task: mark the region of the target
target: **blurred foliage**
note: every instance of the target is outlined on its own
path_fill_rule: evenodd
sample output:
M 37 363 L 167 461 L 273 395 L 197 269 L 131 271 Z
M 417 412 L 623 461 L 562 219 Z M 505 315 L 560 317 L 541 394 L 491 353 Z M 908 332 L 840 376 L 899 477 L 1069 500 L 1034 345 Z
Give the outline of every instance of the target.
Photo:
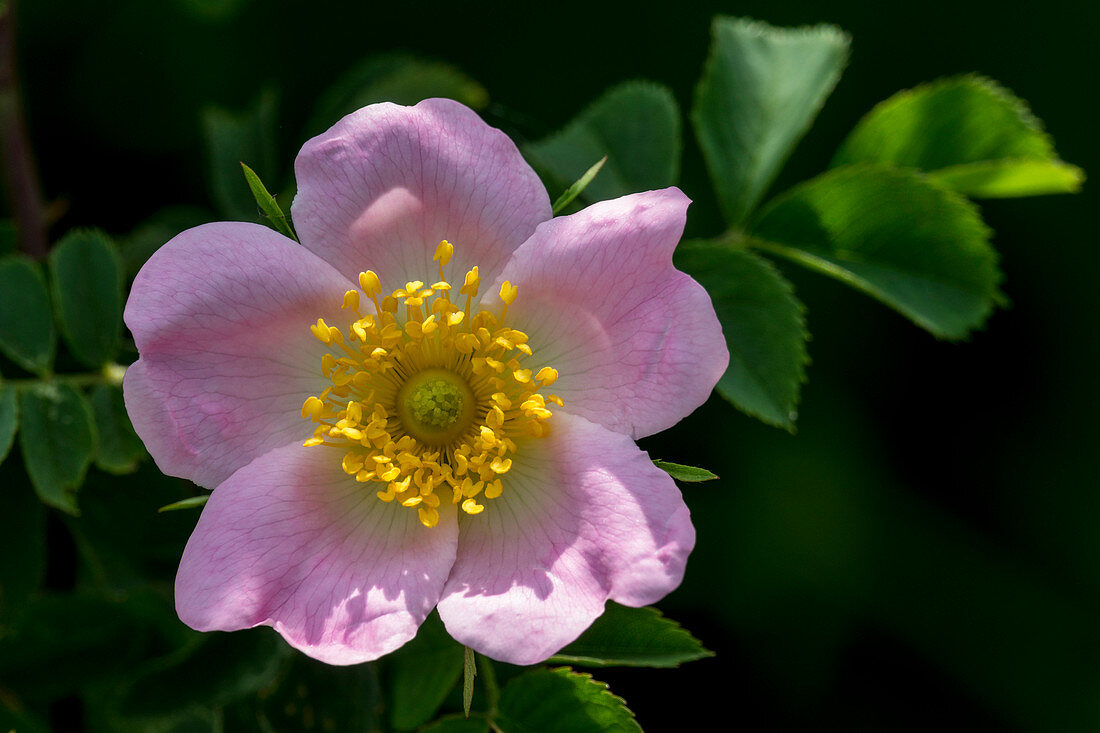
M 292 157 L 303 141 L 363 104 L 445 95 L 465 102 L 516 139 L 555 197 L 606 154 L 607 162 L 569 208 L 647 188 L 679 184 L 695 201 L 677 263 L 712 292 L 733 359 L 718 389 L 733 405 L 769 424 L 800 431 L 796 439 L 743 417 L 717 398 L 674 430 L 642 442 L 653 455 L 708 467 L 723 478 L 684 487 L 699 537 L 683 588 L 661 604 L 718 654 L 651 609 L 613 608 L 558 660 L 595 666 L 651 730 L 674 729 L 710 711 L 699 700 L 723 700 L 741 727 L 922 730 L 946 718 L 978 729 L 1093 730 L 1100 717 L 1100 637 L 1091 621 L 1100 609 L 1100 503 L 1093 498 L 1097 343 L 1078 324 L 1098 268 L 1081 200 L 989 202 L 981 212 L 968 200 L 1078 191 L 1084 175 L 1060 156 L 1023 101 L 983 76 L 956 76 L 973 67 L 1010 81 L 1042 111 L 1075 161 L 1097 165 L 1072 75 L 1090 23 L 1059 0 L 1033 15 L 934 3 L 907 20 L 841 3 L 832 19 L 854 33 L 856 54 L 842 83 L 850 39 L 833 25 L 781 30 L 755 21 L 720 18 L 706 32 L 717 7 L 683 8 L 673 23 L 631 7 L 585 8 L 599 23 L 510 7 L 494 19 L 514 27 L 502 36 L 478 13 L 452 8 L 303 8 L 241 0 L 119 1 L 100 6 L 67 0 L 20 3 L 20 50 L 29 118 L 47 194 L 58 200 L 54 250 L 45 266 L 18 255 L 11 222 L 0 221 L 0 672 L 0 730 L 400 730 L 451 731 L 520 730 L 637 730 L 633 715 L 604 685 L 568 669 L 521 670 L 482 660 L 469 721 L 461 715 L 462 652 L 432 617 L 412 643 L 377 663 L 334 669 L 293 652 L 270 630 L 201 635 L 181 626 L 171 606 L 171 579 L 197 512 L 156 510 L 176 501 L 201 502 L 198 488 L 160 474 L 148 460 L 123 411 L 119 368 L 137 356 L 120 323 L 123 288 L 154 250 L 184 228 L 225 217 L 271 222 L 293 199 Z M 870 294 L 939 337 L 975 339 L 962 349 L 936 343 L 815 273 Z M 1004 297 L 984 215 L 996 231 L 1015 308 L 975 335 Z M 789 25 L 820 20 L 798 4 L 749 3 L 749 10 Z M 576 74 L 546 60 L 566 46 L 589 49 Z M 276 195 L 258 204 L 240 169 L 243 160 Z M 675 672 L 628 669 L 692 661 Z M 814 361 L 803 405 L 811 329 Z

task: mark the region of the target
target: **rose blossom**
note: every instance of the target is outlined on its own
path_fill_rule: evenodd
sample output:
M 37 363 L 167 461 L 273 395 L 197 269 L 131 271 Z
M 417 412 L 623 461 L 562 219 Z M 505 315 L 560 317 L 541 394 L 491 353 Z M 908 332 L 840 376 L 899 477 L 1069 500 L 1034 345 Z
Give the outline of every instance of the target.
M 676 188 L 630 195 L 554 219 L 544 187 L 508 138 L 462 105 L 436 98 L 410 108 L 380 103 L 353 113 L 303 147 L 294 165 L 299 188 L 291 210 L 302 246 L 261 225 L 223 222 L 186 230 L 159 250 L 137 276 L 124 314 L 141 356 L 125 375 L 126 405 L 136 428 L 161 470 L 214 490 L 183 553 L 175 588 L 179 618 L 197 630 L 233 630 L 269 624 L 303 653 L 333 664 L 375 659 L 409 641 L 434 607 L 454 639 L 496 659 L 523 665 L 543 660 L 577 637 L 601 613 L 608 598 L 632 607 L 653 603 L 679 585 L 695 535 L 678 487 L 633 441 L 671 426 L 704 402 L 729 360 L 707 292 L 671 264 L 690 201 Z

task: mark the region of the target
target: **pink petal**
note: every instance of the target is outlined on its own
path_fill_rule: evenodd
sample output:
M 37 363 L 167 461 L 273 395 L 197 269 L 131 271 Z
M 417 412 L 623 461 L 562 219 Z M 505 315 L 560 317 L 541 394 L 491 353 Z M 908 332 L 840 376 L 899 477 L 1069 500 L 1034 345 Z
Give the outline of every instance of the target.
M 328 448 L 293 445 L 274 450 L 238 471 L 214 491 L 184 551 L 175 584 L 176 606 L 180 619 L 196 630 L 234 630 L 262 625 L 272 626 L 294 647 L 329 664 L 351 664 L 371 660 L 392 651 L 411 639 L 438 599 L 455 556 L 458 531 L 453 505 L 441 506 L 439 525 L 429 529 L 420 524 L 416 511 L 375 497 L 379 484 L 359 484 L 340 469 L 340 452 Z
M 497 280 L 519 285 L 519 297 L 509 309 L 509 322 L 529 334 L 536 366 L 549 365 L 559 370 L 559 380 L 549 390 L 562 396 L 569 411 L 629 436 L 642 437 L 671 427 L 705 401 L 727 366 L 729 357 L 718 321 L 706 290 L 672 265 L 672 253 L 682 234 L 689 200 L 677 189 L 669 188 L 597 203 L 576 214 L 545 222 L 515 254 Z M 499 283 L 486 293 L 495 298 Z
M 531 664 L 547 658 L 573 640 L 601 614 L 608 598 L 633 607 L 655 602 L 679 585 L 695 536 L 687 508 L 674 482 L 625 436 L 576 416 L 554 413 L 551 436 L 521 445 L 500 498 L 486 501 L 483 513 L 462 519 L 458 555 L 437 609 L 454 639 L 496 659 L 517 664 Z
M 362 270 L 372 269 L 379 275 L 387 292 L 412 280 L 434 282 L 438 271 L 431 258 L 440 240 L 448 239 L 456 248 L 448 273 L 460 281 L 467 268 L 478 264 L 482 278 L 490 281 L 510 255 L 552 212 L 546 191 L 510 139 L 463 105 L 444 99 L 428 99 L 411 108 L 379 103 L 350 114 L 325 133 L 305 143 L 294 165 L 299 189 L 291 210 L 302 243 L 352 279 Z
M 354 286 L 320 258 L 264 226 L 240 223 L 221 223 L 202 226 L 180 234 L 154 254 L 136 278 L 124 315 L 142 357 L 128 370 L 123 383 L 127 408 L 135 427 L 162 471 L 212 488 L 253 459 L 273 448 L 310 437 L 313 425 L 299 416 L 302 402 L 329 384 L 318 364 L 325 347 L 313 337 L 308 327 L 323 315 L 334 325 L 343 324 L 340 308 L 343 292 Z

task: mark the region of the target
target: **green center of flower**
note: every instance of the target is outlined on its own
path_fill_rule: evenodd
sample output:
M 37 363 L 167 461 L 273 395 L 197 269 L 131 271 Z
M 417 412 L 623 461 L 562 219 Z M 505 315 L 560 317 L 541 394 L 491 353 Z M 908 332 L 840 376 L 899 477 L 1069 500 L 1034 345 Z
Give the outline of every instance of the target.
M 437 444 L 449 442 L 454 435 L 465 431 L 473 417 L 476 400 L 465 380 L 455 372 L 445 369 L 433 368 L 424 370 L 410 377 L 402 386 L 397 396 L 397 404 L 400 417 L 407 431 L 427 444 Z

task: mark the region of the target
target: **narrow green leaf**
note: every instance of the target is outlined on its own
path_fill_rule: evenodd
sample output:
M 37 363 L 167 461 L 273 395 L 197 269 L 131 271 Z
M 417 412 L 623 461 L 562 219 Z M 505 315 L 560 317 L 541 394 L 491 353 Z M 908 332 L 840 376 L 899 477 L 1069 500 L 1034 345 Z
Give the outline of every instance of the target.
M 250 108 L 238 113 L 214 107 L 205 109 L 202 114 L 202 126 L 209 170 L 209 186 L 214 201 L 222 215 L 231 219 L 247 221 L 258 221 L 256 202 L 246 182 L 242 181 L 239 164 L 247 160 L 262 176 L 272 180 L 276 170 L 276 133 L 278 106 L 278 94 L 273 90 L 265 90 Z
M 650 82 L 635 81 L 618 85 L 605 93 L 560 131 L 527 147 L 526 151 L 537 168 L 549 174 L 551 180 L 563 185 L 584 175 L 592 161 L 606 156 L 607 163 L 600 175 L 588 186 L 584 198 L 590 201 L 612 199 L 626 194 L 672 186 L 678 181 L 682 148 L 679 109 L 674 97 L 666 87 Z
M 391 725 L 398 730 L 412 729 L 432 719 L 450 691 L 463 673 L 465 661 L 464 648 L 448 635 L 437 613 L 433 612 L 420 627 L 415 638 L 389 657 L 392 671 Z
M 805 380 L 808 332 L 804 321 L 805 307 L 795 296 L 791 284 L 768 262 L 752 253 L 723 243 L 703 241 L 685 241 L 679 245 L 674 255 L 676 265 L 706 287 L 721 323 L 730 357 L 729 366 L 717 386 L 718 392 L 743 411 L 772 425 L 793 431 L 801 386 Z
M 209 499 L 209 494 L 197 496 L 177 501 L 161 507 L 157 511 L 160 513 L 202 507 Z
M 701 482 L 718 479 L 717 475 L 706 469 L 660 460 L 654 460 L 654 464 L 666 472 L 675 479 L 684 482 Z
M 243 162 L 241 162 L 246 181 L 258 205 L 275 230 L 297 242 L 297 238 L 279 205 L 253 170 Z
M 0 464 L 5 460 L 13 444 L 19 421 L 17 393 L 15 388 L 0 381 Z
M 901 92 L 880 103 L 858 123 L 834 157 L 833 166 L 865 162 L 884 163 L 934 172 L 936 182 L 970 196 L 988 198 L 1076 192 L 1085 178 L 1082 171 L 1059 160 L 1050 139 L 1024 101 L 991 80 L 974 74 L 943 79 Z
M 606 155 L 594 164 L 575 182 L 564 191 L 553 204 L 552 212 L 555 216 L 571 203 L 577 196 L 583 192 L 596 176 L 609 158 Z
M 105 385 L 97 385 L 90 394 L 90 401 L 93 411 L 98 439 L 95 461 L 96 466 L 104 471 L 115 474 L 123 474 L 133 472 L 145 455 L 144 445 L 136 434 L 127 414 L 121 389 L 117 387 Z
M 464 647 L 463 676 L 463 704 L 464 714 L 469 718 L 473 698 L 474 686 L 474 681 L 477 674 L 474 651 L 468 647 Z
M 0 637 L 4 636 L 4 628 L 18 616 L 32 594 L 40 585 L 44 577 L 46 558 L 46 511 L 26 481 L 9 475 L 0 483 L 0 557 L 10 559 L 0 563 Z M 16 468 L 9 466 L 7 470 L 14 473 Z
M 801 137 L 806 132 L 838 80 L 848 58 L 849 36 L 832 25 L 785 29 L 741 18 L 717 17 L 713 23 L 711 52 L 696 92 L 691 118 L 723 211 L 731 224 L 739 224 L 752 212 Z
M 542 733 L 640 733 L 641 729 L 623 700 L 610 692 L 606 684 L 593 680 L 590 675 L 574 672 L 568 668 L 536 669 L 516 677 L 505 686 L 502 694 L 497 725 L 503 733 L 527 733 L 531 731 Z
M 425 99 L 439 97 L 453 99 L 477 110 L 485 108 L 489 101 L 489 94 L 482 85 L 453 66 L 440 62 L 422 59 L 405 54 L 384 54 L 365 59 L 339 78 L 322 96 L 306 129 L 309 135 L 319 134 L 348 114 L 368 105 L 380 102 L 392 102 L 404 105 L 414 105 Z
M 28 474 L 40 498 L 47 504 L 74 515 L 79 514 L 76 497 L 94 453 L 95 439 L 92 411 L 83 395 L 73 387 L 59 383 L 41 383 L 31 388 L 22 390 L 20 408 L 21 418 L 20 443 Z
M 250 695 L 274 682 L 283 661 L 293 653 L 274 632 L 267 629 L 252 629 L 232 633 L 216 632 L 200 635 L 193 644 L 155 660 L 128 685 L 119 706 L 120 712 L 129 717 L 156 717 L 190 706 L 217 707 Z
M 770 204 L 753 227 L 754 246 L 831 276 L 879 299 L 938 337 L 958 340 L 980 325 L 1003 298 L 998 289 L 1000 278 L 996 255 L 989 242 L 990 233 L 973 205 L 963 197 L 934 185 L 917 172 L 874 166 L 856 166 L 836 169 L 792 189 Z
M 604 613 L 577 639 L 551 658 L 551 663 L 563 663 L 597 667 L 616 666 L 677 667 L 682 663 L 713 656 L 700 642 L 673 620 L 664 617 L 657 609 L 650 607 L 632 608 L 609 602 Z
M 52 366 L 56 345 L 56 339 L 45 279 L 38 265 L 30 260 L 20 256 L 12 256 L 0 260 L 0 328 L 0 349 L 7 357 L 27 370 L 40 374 L 46 374 Z
M 123 266 L 116 245 L 99 230 L 72 230 L 62 238 L 49 255 L 52 294 L 62 335 L 74 356 L 85 365 L 95 368 L 114 360 L 117 356 L 121 333 L 123 301 Z
M 929 179 L 941 185 L 974 198 L 1002 198 L 1078 192 L 1085 179 L 1084 173 L 1080 168 L 1055 160 L 1001 159 L 946 167 L 929 173 Z

